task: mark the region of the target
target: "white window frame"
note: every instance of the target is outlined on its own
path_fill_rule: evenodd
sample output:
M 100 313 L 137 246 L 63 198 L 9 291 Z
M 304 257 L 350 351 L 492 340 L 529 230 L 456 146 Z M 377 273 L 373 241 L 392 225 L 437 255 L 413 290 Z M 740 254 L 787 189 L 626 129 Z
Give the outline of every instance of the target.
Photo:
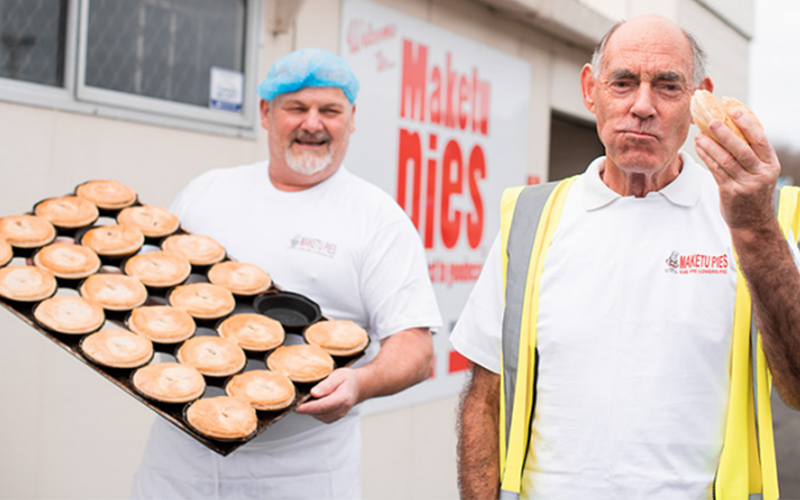
M 264 0 L 246 0 L 244 80 L 243 102 L 240 112 L 232 112 L 90 86 L 85 84 L 85 73 L 87 48 L 89 0 L 70 0 L 67 4 L 67 15 L 64 53 L 64 86 L 59 87 L 0 77 L 0 100 L 41 107 L 57 109 L 143 123 L 222 135 L 255 138 L 257 130 L 257 84 L 259 39 Z

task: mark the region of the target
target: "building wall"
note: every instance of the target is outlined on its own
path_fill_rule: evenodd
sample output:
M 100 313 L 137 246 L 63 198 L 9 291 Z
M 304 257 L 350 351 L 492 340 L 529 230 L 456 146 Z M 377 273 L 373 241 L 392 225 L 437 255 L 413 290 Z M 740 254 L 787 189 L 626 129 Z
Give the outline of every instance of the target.
M 125 498 L 155 415 L 3 309 L 0 313 L 0 336 L 5 344 L 0 353 L 0 396 L 6 403 L 0 419 L 0 498 Z M 71 191 L 76 184 L 91 178 L 113 178 L 133 186 L 148 204 L 167 205 L 188 180 L 209 168 L 250 162 L 267 156 L 264 132 L 253 139 L 231 138 L 62 111 L 0 102 L 0 215 L 25 212 L 39 199 Z M 550 138 L 550 118 L 552 111 L 584 120 L 593 119 L 582 106 L 577 76 L 590 55 L 590 48 L 559 40 L 477 0 L 377 0 L 382 5 L 529 61 L 532 69 L 528 172 L 546 181 Z M 368 413 L 362 421 L 364 460 L 364 498 L 457 498 L 454 429 L 457 400 L 455 395 L 437 401 L 385 413 Z M 730 25 L 747 24 L 752 1 L 714 2 L 715 8 L 731 17 L 725 22 L 695 0 L 620 0 L 613 2 L 583 0 L 584 5 L 613 21 L 643 12 L 658 12 L 675 19 L 695 33 L 710 54 L 710 71 L 722 93 L 746 98 L 747 39 Z M 293 49 L 314 46 L 338 51 L 340 1 L 306 0 L 288 34 L 262 33 L 259 56 L 261 77 L 275 59 Z

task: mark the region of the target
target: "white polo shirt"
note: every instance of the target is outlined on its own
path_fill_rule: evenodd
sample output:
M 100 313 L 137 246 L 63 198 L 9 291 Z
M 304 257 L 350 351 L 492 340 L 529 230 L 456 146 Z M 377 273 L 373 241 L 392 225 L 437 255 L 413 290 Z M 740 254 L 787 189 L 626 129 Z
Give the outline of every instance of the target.
M 621 197 L 606 186 L 598 175 L 604 158 L 596 159 L 571 188 L 544 267 L 538 325 L 539 362 L 536 407 L 523 480 L 523 497 L 534 499 L 709 499 L 722 445 L 729 388 L 729 364 L 736 279 L 736 270 L 729 231 L 720 214 L 718 187 L 709 173 L 683 154 L 683 171 L 670 185 L 643 198 Z M 503 307 L 502 274 L 499 243 L 496 239 L 481 276 L 450 339 L 460 353 L 489 370 L 499 374 Z

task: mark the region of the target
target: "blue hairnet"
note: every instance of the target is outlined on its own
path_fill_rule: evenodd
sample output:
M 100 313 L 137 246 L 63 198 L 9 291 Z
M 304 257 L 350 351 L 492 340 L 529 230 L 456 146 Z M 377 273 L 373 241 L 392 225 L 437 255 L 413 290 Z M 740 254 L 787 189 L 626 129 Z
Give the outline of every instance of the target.
M 266 77 L 258 87 L 257 92 L 262 99 L 270 101 L 279 94 L 294 92 L 307 87 L 330 87 L 341 88 L 351 104 L 355 101 L 359 88 L 359 83 L 344 59 L 326 50 L 318 49 L 302 49 L 290 53 L 275 62 Z

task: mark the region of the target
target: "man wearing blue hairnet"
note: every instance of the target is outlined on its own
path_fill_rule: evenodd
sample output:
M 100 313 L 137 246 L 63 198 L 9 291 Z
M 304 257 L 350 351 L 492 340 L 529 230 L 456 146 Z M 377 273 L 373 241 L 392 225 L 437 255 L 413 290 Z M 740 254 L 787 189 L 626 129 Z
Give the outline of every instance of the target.
M 216 238 L 236 260 L 253 263 L 268 271 L 281 288 L 303 294 L 320 304 L 324 314 L 335 319 L 352 320 L 366 329 L 372 339 L 368 353 L 354 367 L 337 369 L 310 391 L 313 397 L 228 456 L 220 456 L 160 419 L 155 423 L 142 462 L 134 480 L 132 498 L 272 498 L 347 499 L 360 497 L 360 440 L 357 404 L 367 399 L 392 394 L 426 379 L 431 373 L 433 351 L 430 329 L 441 325 L 420 239 L 407 216 L 386 193 L 348 172 L 342 165 L 352 131 L 358 82 L 343 59 L 323 50 L 307 49 L 291 53 L 275 63 L 260 86 L 262 126 L 268 131 L 269 160 L 239 167 L 211 170 L 191 182 L 171 207 L 188 231 Z

